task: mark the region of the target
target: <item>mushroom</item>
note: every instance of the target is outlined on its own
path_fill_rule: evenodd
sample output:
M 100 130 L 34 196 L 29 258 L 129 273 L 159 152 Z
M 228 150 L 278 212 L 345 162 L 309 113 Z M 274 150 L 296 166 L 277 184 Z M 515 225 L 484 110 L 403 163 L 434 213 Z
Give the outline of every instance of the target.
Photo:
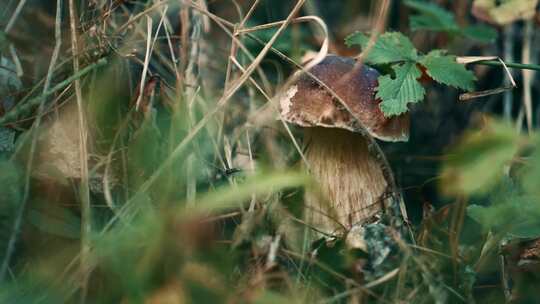
M 280 109 L 282 117 L 285 121 L 304 128 L 304 150 L 311 174 L 319 184 L 319 191 L 308 190 L 305 196 L 306 206 L 305 212 L 306 221 L 320 232 L 336 236 L 344 234 L 354 228 L 373 221 L 377 215 L 383 212 L 390 202 L 386 194 L 393 185 L 393 178 L 385 159 L 372 137 L 385 141 L 407 141 L 409 133 L 409 118 L 407 114 L 386 118 L 382 112 L 375 95 L 379 74 L 376 70 L 365 65 L 359 64 L 353 59 L 329 54 L 324 60 L 310 69 L 310 75 L 304 74 L 299 77 L 280 98 Z

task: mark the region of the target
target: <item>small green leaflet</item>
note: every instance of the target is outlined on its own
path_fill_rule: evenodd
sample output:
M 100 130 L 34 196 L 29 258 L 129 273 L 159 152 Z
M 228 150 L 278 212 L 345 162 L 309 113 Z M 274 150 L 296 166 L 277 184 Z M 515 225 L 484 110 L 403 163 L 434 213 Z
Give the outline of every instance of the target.
M 460 36 L 475 40 L 484 43 L 489 43 L 494 41 L 497 37 L 497 31 L 493 28 L 486 25 L 474 25 L 466 27 L 460 27 L 455 20 L 454 15 L 436 4 L 423 1 L 411 0 L 405 1 L 405 5 L 419 12 L 419 14 L 410 16 L 410 26 L 413 31 L 422 30 L 427 30 L 439 32 L 445 32 L 456 36 Z
M 515 196 L 517 197 L 508 197 L 503 201 L 496 201 L 490 206 L 484 206 L 473 204 L 467 207 L 467 214 L 482 226 L 486 231 L 493 230 L 497 232 L 520 238 L 536 238 L 540 237 L 540 206 L 536 200 L 526 197 Z
M 380 106 L 385 116 L 399 115 L 408 111 L 407 104 L 421 101 L 424 97 L 425 93 L 424 89 L 417 80 L 421 75 L 421 73 L 414 62 L 408 62 L 401 65 L 394 65 L 393 68 L 395 72 L 395 78 L 391 78 L 390 75 L 386 75 L 379 77 L 379 85 L 376 97 L 382 99 Z
M 466 132 L 457 144 L 453 145 L 448 152 L 449 157 L 444 161 L 440 178 L 440 182 L 444 187 L 444 193 L 451 196 L 470 195 L 485 195 L 493 192 L 504 178 L 508 166 L 528 143 L 528 137 L 517 135 L 514 127 L 510 123 L 493 120 L 486 120 L 482 129 Z
M 376 97 L 382 100 L 380 107 L 385 116 L 389 117 L 407 112 L 409 103 L 416 103 L 424 99 L 425 91 L 418 79 L 423 75 L 419 68 L 424 66 L 428 75 L 436 81 L 442 84 L 469 91 L 474 89 L 475 76 L 462 65 L 457 63 L 455 56 L 446 55 L 444 51 L 438 50 L 433 51 L 426 55 L 419 55 L 409 39 L 401 33 L 395 32 L 384 33 L 377 38 L 373 46 L 369 48 L 369 37 L 361 33 L 357 32 L 345 38 L 347 46 L 358 45 L 368 52 L 364 59 L 366 63 L 391 67 L 394 75 L 383 75 L 378 78 L 379 84 Z
M 459 27 L 455 21 L 453 14 L 445 10 L 436 4 L 419 1 L 407 0 L 409 1 L 405 1 L 405 5 L 418 11 L 421 15 L 415 15 L 410 17 L 410 24 L 413 31 L 424 29 L 436 31 L 459 31 Z
M 496 233 L 506 237 L 515 238 L 536 238 L 540 237 L 540 202 L 536 196 L 522 191 L 516 180 L 510 182 L 510 178 L 503 178 L 488 194 L 481 204 L 472 204 L 467 207 L 467 215 L 482 226 L 483 230 Z M 526 182 L 526 178 L 521 180 Z
M 398 32 L 389 32 L 382 35 L 378 38 L 373 46 L 369 51 L 365 59 L 366 62 L 372 64 L 385 64 L 403 61 L 417 60 L 417 51 L 410 40 L 405 36 Z M 359 45 L 365 50 L 368 46 L 370 38 L 362 33 L 356 32 L 347 37 L 345 41 L 347 46 Z
M 444 55 L 444 51 L 439 50 L 435 50 L 422 57 L 422 59 L 418 62 L 425 67 L 429 76 L 439 83 L 469 91 L 473 90 L 474 86 L 473 84 L 476 78 L 472 72 L 467 70 L 463 65 L 457 63 L 455 56 Z
M 496 39 L 499 33 L 494 28 L 484 24 L 476 24 L 478 25 L 473 25 L 465 27 L 461 29 L 461 33 L 466 37 L 479 42 L 484 43 L 493 43 Z

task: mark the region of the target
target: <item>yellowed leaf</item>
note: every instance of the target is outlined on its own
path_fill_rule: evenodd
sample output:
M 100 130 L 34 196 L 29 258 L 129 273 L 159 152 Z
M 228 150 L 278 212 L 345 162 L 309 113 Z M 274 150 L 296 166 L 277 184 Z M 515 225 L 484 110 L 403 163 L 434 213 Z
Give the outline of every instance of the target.
M 473 4 L 473 10 L 472 8 L 473 15 L 482 20 L 497 25 L 505 25 L 520 20 L 530 19 L 534 17 L 538 0 L 508 0 L 504 1 L 488 0 L 475 0 Z

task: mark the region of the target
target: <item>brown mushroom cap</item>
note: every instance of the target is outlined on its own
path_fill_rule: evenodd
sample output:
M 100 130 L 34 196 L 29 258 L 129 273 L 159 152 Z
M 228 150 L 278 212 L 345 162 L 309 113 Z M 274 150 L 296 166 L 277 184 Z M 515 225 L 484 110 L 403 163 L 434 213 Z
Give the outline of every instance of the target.
M 325 88 L 309 75 L 305 74 L 300 77 L 296 83 L 292 85 L 280 99 L 281 113 L 283 118 L 288 122 L 304 127 L 315 127 L 340 128 L 355 132 L 363 133 L 364 128 L 375 138 L 385 141 L 407 141 L 409 136 L 409 115 L 405 114 L 389 118 L 385 117 L 379 106 L 380 100 L 376 99 L 375 89 L 378 85 L 379 73 L 374 69 L 364 65 L 355 66 L 356 61 L 350 58 L 333 55 L 328 55 L 323 61 L 312 68 L 310 72 L 336 93 L 343 101 L 354 115 L 350 114 L 346 108 Z

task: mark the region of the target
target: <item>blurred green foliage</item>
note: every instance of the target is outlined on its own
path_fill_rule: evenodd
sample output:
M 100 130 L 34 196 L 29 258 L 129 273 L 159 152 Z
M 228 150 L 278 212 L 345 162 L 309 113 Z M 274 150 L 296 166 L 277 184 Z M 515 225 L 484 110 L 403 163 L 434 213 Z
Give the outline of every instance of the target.
M 469 195 L 478 193 L 483 194 L 490 192 L 493 188 L 501 182 L 504 175 L 505 169 L 509 170 L 512 160 L 517 154 L 527 143 L 528 139 L 523 136 L 516 135 L 515 130 L 510 124 L 498 121 L 492 121 L 479 131 L 471 131 L 464 135 L 460 144 L 449 151 L 449 157 L 442 170 L 443 183 L 444 191 L 451 194 L 464 194 Z
M 493 28 L 487 25 L 483 24 L 472 25 L 464 27 L 458 25 L 452 12 L 446 10 L 434 3 L 424 1 L 412 0 L 406 0 L 405 4 L 419 13 L 420 14 L 410 16 L 410 27 L 412 31 L 424 30 L 447 33 L 454 36 L 458 36 L 476 40 L 485 43 L 491 43 L 495 41 L 497 37 L 497 31 Z

